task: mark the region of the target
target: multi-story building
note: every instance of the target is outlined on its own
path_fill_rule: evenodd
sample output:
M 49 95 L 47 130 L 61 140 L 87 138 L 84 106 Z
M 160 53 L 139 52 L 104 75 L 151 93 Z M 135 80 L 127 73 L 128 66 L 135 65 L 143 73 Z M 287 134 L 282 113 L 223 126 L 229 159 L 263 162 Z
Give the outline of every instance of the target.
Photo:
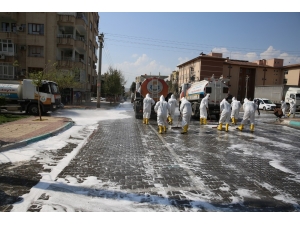
M 256 85 L 280 85 L 284 84 L 291 85 L 299 85 L 300 81 L 300 64 L 291 65 L 287 66 L 283 66 L 283 59 L 279 59 L 275 58 L 267 60 L 264 59 L 253 62 L 249 62 L 244 60 L 235 60 L 222 57 L 222 53 L 213 53 L 207 54 L 203 54 L 193 59 L 179 65 L 178 64 L 179 72 L 178 84 L 180 87 L 183 83 L 203 80 L 210 77 L 214 74 L 215 79 L 222 76 L 226 79 L 229 79 L 228 84 L 230 93 L 239 100 L 243 100 L 247 90 L 247 97 L 253 99 L 254 97 L 254 90 Z
M 57 62 L 58 67 L 67 70 L 73 68 L 78 68 L 78 79 L 81 83 L 81 87 L 71 91 L 69 98 L 72 99 L 76 92 L 80 92 L 81 100 L 90 101 L 91 97 L 91 91 L 96 92 L 96 85 L 97 73 L 96 69 L 97 57 L 96 55 L 98 47 L 96 40 L 98 33 L 99 16 L 97 12 L 7 12 L 0 12 L 0 79 L 19 80 L 25 78 L 32 71 L 40 71 L 45 69 L 45 65 Z M 18 62 L 18 66 L 13 65 L 16 60 Z

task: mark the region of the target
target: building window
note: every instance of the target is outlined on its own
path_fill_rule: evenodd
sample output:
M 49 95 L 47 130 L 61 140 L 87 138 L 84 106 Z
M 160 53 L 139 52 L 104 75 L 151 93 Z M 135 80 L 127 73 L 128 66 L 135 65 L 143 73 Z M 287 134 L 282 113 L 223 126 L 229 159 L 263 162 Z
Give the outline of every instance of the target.
M 28 26 L 28 34 L 31 34 L 44 35 L 44 24 L 39 24 L 29 23 Z
M 92 26 L 93 28 L 91 21 L 90 23 L 90 29 L 92 32 Z
M 44 55 L 43 46 L 29 46 L 28 52 L 28 56 L 31 57 L 43 57 Z
M 0 63 L 0 78 L 3 79 L 14 79 L 14 66 L 6 63 Z
M 89 43 L 89 47 L 92 51 L 92 41 L 90 39 Z
M 88 60 L 88 65 L 91 65 L 91 57 L 89 57 Z
M 11 40 L 8 40 L 0 39 L 0 52 L 9 52 L 13 53 L 14 51 L 14 45 Z

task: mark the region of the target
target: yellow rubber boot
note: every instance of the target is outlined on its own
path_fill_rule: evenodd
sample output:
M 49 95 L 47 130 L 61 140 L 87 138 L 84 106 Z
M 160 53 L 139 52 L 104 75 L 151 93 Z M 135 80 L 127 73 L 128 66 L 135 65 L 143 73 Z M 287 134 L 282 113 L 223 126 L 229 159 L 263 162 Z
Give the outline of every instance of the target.
M 291 116 L 290 115 L 290 113 L 289 113 L 287 117 Z
M 235 124 L 235 119 L 236 118 L 232 117 L 232 124 Z
M 159 125 L 158 128 L 159 126 L 159 133 L 162 134 L 162 131 L 163 127 Z
M 147 123 L 146 122 L 146 118 L 143 118 L 143 124 Z
M 188 125 L 185 125 L 183 128 L 182 132 L 180 133 L 183 134 L 187 133 L 187 131 Z
M 163 126 L 163 131 L 166 132 L 167 131 L 166 126 Z
M 244 127 L 244 125 L 242 124 L 237 128 L 242 131 Z
M 205 118 L 203 118 L 203 124 L 206 125 L 207 123 L 207 119 Z
M 222 129 L 222 123 L 219 123 L 218 127 L 216 128 L 221 131 Z
M 145 123 L 146 124 L 148 125 L 149 123 L 149 119 L 147 117 Z
M 228 132 L 229 128 L 229 124 L 227 123 L 225 127 L 225 131 Z
M 204 124 L 203 123 L 203 118 L 200 118 L 200 125 Z
M 254 124 L 251 124 L 250 127 L 250 131 L 253 132 L 254 130 Z
M 171 116 L 170 117 L 170 125 L 174 124 L 173 123 L 173 120 Z

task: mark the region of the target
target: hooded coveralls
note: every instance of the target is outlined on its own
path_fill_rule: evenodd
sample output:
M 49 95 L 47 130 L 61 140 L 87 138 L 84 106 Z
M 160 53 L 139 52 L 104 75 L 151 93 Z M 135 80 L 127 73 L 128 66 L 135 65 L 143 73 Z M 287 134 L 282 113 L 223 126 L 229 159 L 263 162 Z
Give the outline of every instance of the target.
M 181 133 L 183 133 L 181 134 L 187 133 L 189 122 L 190 124 L 190 119 L 192 114 L 192 110 L 191 103 L 183 97 L 181 100 L 180 111 L 180 112 L 182 116 L 182 125 L 183 129 Z
M 169 122 L 171 125 L 175 116 L 175 111 L 176 107 L 180 106 L 179 105 L 178 102 L 173 94 L 172 93 L 170 100 L 169 98 L 168 102 L 170 109 L 170 115 Z
M 243 130 L 245 122 L 246 123 L 250 118 L 250 130 L 253 131 L 254 131 L 254 126 L 255 112 L 257 108 L 257 106 L 253 101 L 249 101 L 246 97 L 244 100 L 243 108 L 244 112 L 243 119 L 240 126 L 238 128 L 239 130 Z
M 293 119 L 295 117 L 296 107 L 296 103 L 294 99 L 290 100 L 289 104 L 290 102 L 290 111 L 288 115 L 288 118 L 292 113 L 293 115 Z
M 287 106 L 286 102 L 282 100 L 281 103 L 281 107 L 283 115 L 283 118 L 285 116 L 285 112 L 287 108 Z
M 200 109 L 200 124 L 207 124 L 207 115 L 208 103 L 210 96 L 210 94 L 207 94 L 202 100 L 200 104 L 199 111 Z
M 169 104 L 165 101 L 165 99 L 163 95 L 161 95 L 160 99 L 161 100 L 157 102 L 154 108 L 154 109 L 157 114 L 157 121 L 159 128 L 159 133 L 162 133 L 162 129 L 166 132 L 167 121 L 167 117 L 170 110 Z
M 221 114 L 219 122 L 218 130 L 222 130 L 222 125 L 225 121 L 226 125 L 225 131 L 228 131 L 228 128 L 230 120 L 231 110 L 231 106 L 229 102 L 225 99 L 224 98 L 220 104 L 220 108 Z
M 231 109 L 232 107 L 231 115 L 232 123 L 235 124 L 236 124 L 237 121 L 239 116 L 239 111 L 242 105 L 241 105 L 240 101 L 237 101 L 235 97 L 232 98 Z
M 152 105 L 156 104 L 155 103 L 155 101 L 151 98 L 149 94 L 147 94 L 143 101 L 143 123 L 148 124 L 149 124 L 149 120 L 151 113 L 151 109 Z

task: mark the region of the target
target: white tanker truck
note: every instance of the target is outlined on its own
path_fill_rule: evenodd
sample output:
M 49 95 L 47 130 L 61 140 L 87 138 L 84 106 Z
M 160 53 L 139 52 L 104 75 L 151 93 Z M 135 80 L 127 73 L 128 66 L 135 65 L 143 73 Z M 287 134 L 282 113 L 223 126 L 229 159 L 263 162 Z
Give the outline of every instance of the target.
M 181 89 L 180 99 L 185 96 L 187 100 L 191 102 L 192 108 L 192 116 L 195 118 L 200 118 L 200 112 L 199 108 L 201 101 L 206 95 L 206 94 L 210 94 L 210 98 L 208 103 L 209 107 L 208 117 L 214 115 L 218 121 L 220 114 L 220 102 L 229 95 L 230 103 L 232 97 L 229 93 L 229 88 L 226 82 L 230 81 L 227 79 L 223 79 L 223 75 L 218 79 L 213 76 L 207 79 L 191 83 L 186 83 L 182 84 Z
M 41 113 L 45 113 L 49 111 L 53 111 L 60 107 L 61 103 L 61 97 L 58 86 L 55 82 L 44 80 L 42 82 L 42 87 L 36 87 L 33 83 L 31 79 L 24 79 L 23 81 L 9 80 L 0 80 L 0 96 L 5 97 L 5 105 L 1 105 L 1 109 L 4 109 L 8 111 L 24 111 L 29 114 L 38 115 L 38 99 L 40 102 Z M 39 95 L 37 94 L 39 89 Z

